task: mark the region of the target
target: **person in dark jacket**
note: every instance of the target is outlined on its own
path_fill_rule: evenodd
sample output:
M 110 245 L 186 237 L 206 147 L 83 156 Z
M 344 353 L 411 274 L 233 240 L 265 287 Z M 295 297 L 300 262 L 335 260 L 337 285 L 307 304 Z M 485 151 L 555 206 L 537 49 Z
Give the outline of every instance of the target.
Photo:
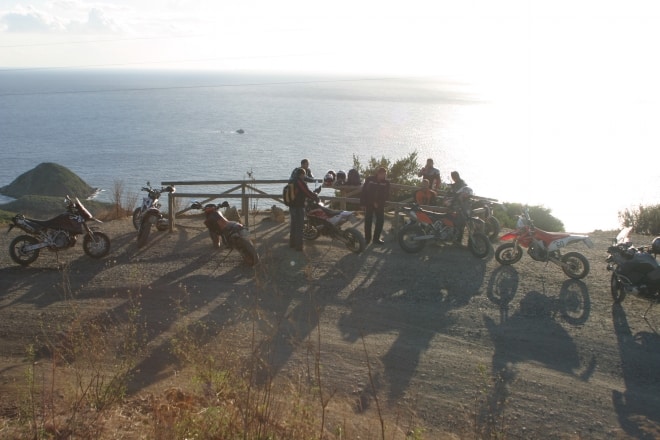
M 451 173 L 451 177 L 453 182 L 451 185 L 451 192 L 455 194 L 461 189 L 468 186 L 466 182 L 461 178 L 459 172 L 457 171 L 452 171 Z
M 370 176 L 366 178 L 362 188 L 360 202 L 365 211 L 365 240 L 367 244 L 371 242 L 372 236 L 372 224 L 374 216 L 375 218 L 375 225 L 373 229 L 373 242 L 381 245 L 384 241 L 381 237 L 384 221 L 384 210 L 386 201 L 389 199 L 390 191 L 390 183 L 387 179 L 387 172 L 384 167 L 380 167 L 375 176 Z
M 314 177 L 310 168 L 309 167 L 309 160 L 305 158 L 301 160 L 301 164 L 299 168 L 295 168 L 292 173 L 290 179 L 293 180 L 296 176 L 297 171 L 301 168 L 305 171 L 305 175 L 304 180 L 306 182 L 312 183 L 316 182 L 316 178 Z
M 305 169 L 301 167 L 294 171 L 295 178 L 293 180 L 296 187 L 295 198 L 289 207 L 290 215 L 290 233 L 289 246 L 299 251 L 303 251 L 303 238 L 304 218 L 305 214 L 304 210 L 306 199 L 309 198 L 315 201 L 319 200 L 318 195 L 309 189 L 305 181 L 306 173 Z

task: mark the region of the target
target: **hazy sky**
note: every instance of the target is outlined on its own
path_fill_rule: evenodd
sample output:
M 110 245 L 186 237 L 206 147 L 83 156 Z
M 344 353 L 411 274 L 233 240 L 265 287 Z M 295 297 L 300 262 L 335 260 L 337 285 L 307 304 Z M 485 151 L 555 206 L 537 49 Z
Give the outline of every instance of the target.
M 614 69 L 621 74 L 657 78 L 659 71 L 655 58 L 660 37 L 660 9 L 656 1 L 560 0 L 547 1 L 437 0 L 422 1 L 350 0 L 317 1 L 311 0 L 36 0 L 30 1 L 0 0 L 0 68 L 110 66 L 140 68 L 192 68 L 301 70 L 458 75 L 463 76 L 504 76 L 538 70 L 551 75 L 573 75 L 596 69 Z
M 629 188 L 612 195 L 611 169 L 617 165 L 643 167 L 648 158 L 656 158 L 660 139 L 660 63 L 660 2 L 656 0 L 396 0 L 230 0 L 0 0 L 0 72 L 42 69 L 113 67 L 138 69 L 163 68 L 338 73 L 386 76 L 435 76 L 464 82 L 485 101 L 493 100 L 502 110 L 500 139 L 484 139 L 484 147 L 525 156 L 545 189 L 560 197 L 570 196 L 579 205 L 585 191 L 594 191 L 593 181 L 602 181 L 602 194 L 620 203 L 628 199 Z M 649 196 L 633 191 L 644 200 L 659 200 L 657 188 L 658 171 L 652 167 L 647 171 L 630 169 L 631 173 L 648 177 L 652 183 L 644 185 Z

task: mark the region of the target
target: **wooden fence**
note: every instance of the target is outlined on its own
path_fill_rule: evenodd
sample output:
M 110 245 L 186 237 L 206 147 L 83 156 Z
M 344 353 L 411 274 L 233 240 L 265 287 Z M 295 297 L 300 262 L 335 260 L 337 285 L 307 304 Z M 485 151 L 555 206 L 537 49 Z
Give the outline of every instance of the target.
M 174 229 L 176 217 L 190 210 L 189 206 L 175 212 L 175 207 L 179 205 L 174 199 L 181 198 L 199 199 L 203 205 L 218 199 L 232 200 L 237 199 L 241 200 L 240 208 L 244 221 L 244 226 L 249 226 L 250 200 L 255 199 L 271 199 L 283 205 L 282 194 L 282 189 L 289 180 L 229 180 L 225 181 L 165 181 L 160 184 L 164 186 L 171 185 L 178 190 L 174 193 L 170 193 L 168 199 L 168 207 L 170 215 L 170 233 Z M 324 188 L 325 192 L 334 190 L 334 197 L 321 193 L 320 198 L 325 201 L 336 202 L 340 209 L 346 209 L 348 204 L 359 205 L 361 186 L 345 186 Z M 413 195 L 420 187 L 396 184 L 391 184 L 391 191 L 407 192 L 411 195 L 401 200 L 387 202 L 386 209 L 396 211 L 395 222 L 399 218 L 398 213 L 405 206 L 409 206 L 413 199 Z M 193 188 L 191 192 L 180 191 L 182 187 L 209 187 L 219 187 L 217 192 L 195 192 Z M 440 206 L 423 206 L 427 209 L 441 212 L 445 209 Z M 493 202 L 498 202 L 494 199 L 483 197 L 475 197 L 473 198 Z M 447 193 L 438 192 L 439 199 Z

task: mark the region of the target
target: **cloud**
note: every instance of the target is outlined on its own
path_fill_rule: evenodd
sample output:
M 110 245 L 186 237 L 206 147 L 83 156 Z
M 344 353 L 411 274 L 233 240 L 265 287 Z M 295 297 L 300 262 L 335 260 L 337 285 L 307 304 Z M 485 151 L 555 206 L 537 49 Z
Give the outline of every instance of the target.
M 31 8 L 30 10 L 7 13 L 0 18 L 0 22 L 3 28 L 6 32 L 25 33 L 39 33 L 57 31 L 62 30 L 62 26 L 58 22 L 47 15 Z
M 121 31 L 118 23 L 102 9 L 97 7 L 84 11 L 71 7 L 67 9 L 60 9 L 58 13 L 51 13 L 31 7 L 27 9 L 22 9 L 8 12 L 0 16 L 0 31 L 11 33 L 113 33 Z M 68 6 L 75 6 L 73 3 Z
M 118 24 L 102 10 L 97 8 L 92 8 L 88 14 L 87 21 L 83 22 L 78 22 L 72 21 L 67 26 L 67 30 L 78 33 L 112 33 L 117 32 L 121 29 Z

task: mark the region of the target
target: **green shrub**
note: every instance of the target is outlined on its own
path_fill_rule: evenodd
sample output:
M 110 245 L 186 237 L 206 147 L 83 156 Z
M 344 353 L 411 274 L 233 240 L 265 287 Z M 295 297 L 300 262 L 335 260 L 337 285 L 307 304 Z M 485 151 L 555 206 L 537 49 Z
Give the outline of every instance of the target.
M 633 227 L 636 233 L 651 235 L 656 235 L 660 234 L 660 205 L 642 206 L 640 205 L 638 209 L 627 209 L 618 213 L 620 223 L 625 227 Z
M 353 158 L 353 166 L 360 174 L 364 178 L 376 174 L 376 170 L 381 166 L 386 168 L 388 172 L 388 180 L 393 183 L 417 186 L 420 182 L 420 178 L 416 175 L 421 168 L 418 162 L 418 155 L 416 150 L 404 157 L 393 162 L 384 156 L 378 159 L 372 156 L 364 167 L 358 158 L 354 153 Z
M 528 206 L 530 216 L 533 221 L 535 226 L 540 229 L 553 232 L 564 232 L 565 230 L 563 222 L 555 217 L 551 215 L 551 210 L 542 206 Z M 502 209 L 496 209 L 494 215 L 499 220 L 502 227 L 505 228 L 515 229 L 518 217 L 523 211 L 523 204 L 519 203 L 502 203 Z
M 420 184 L 420 179 L 417 174 L 421 167 L 418 162 L 418 155 L 416 150 L 404 157 L 393 162 L 384 156 L 378 159 L 372 156 L 364 167 L 357 156 L 353 154 L 353 167 L 359 172 L 363 179 L 376 174 L 376 170 L 381 166 L 387 169 L 387 178 L 392 183 L 404 185 L 417 186 Z M 410 191 L 400 191 L 392 189 L 390 195 L 390 200 L 397 201 L 410 197 Z

